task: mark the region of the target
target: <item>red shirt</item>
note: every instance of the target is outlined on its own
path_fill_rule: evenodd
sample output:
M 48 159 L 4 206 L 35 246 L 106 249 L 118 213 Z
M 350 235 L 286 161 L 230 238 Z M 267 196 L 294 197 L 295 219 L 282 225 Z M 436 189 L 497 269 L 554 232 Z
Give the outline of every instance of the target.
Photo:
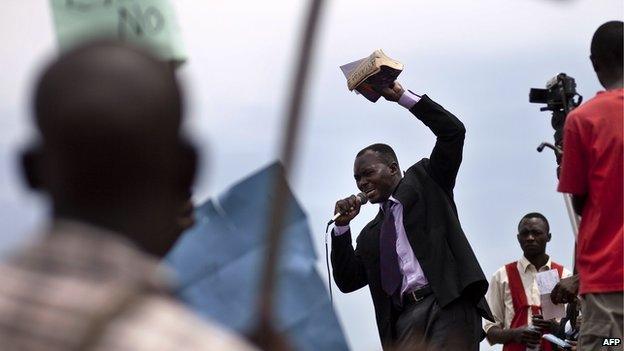
M 579 195 L 588 194 L 583 211 L 578 236 L 576 264 L 580 277 L 580 294 L 624 291 L 624 209 L 623 204 L 624 178 L 623 174 L 624 158 L 624 88 L 598 93 L 595 97 L 571 112 L 566 119 L 564 130 L 564 154 L 559 182 L 558 191 Z

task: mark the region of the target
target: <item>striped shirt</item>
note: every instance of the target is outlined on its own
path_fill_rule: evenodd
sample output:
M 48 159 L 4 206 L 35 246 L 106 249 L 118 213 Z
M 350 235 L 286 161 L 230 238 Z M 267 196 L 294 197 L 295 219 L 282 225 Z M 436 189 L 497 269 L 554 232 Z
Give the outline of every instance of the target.
M 70 350 L 118 350 L 122 351 L 173 350 L 253 350 L 246 342 L 221 328 L 200 319 L 168 295 L 170 284 L 165 269 L 156 258 L 142 252 L 128 240 L 116 234 L 81 223 L 58 220 L 41 239 L 11 256 L 0 267 L 0 346 L 1 350 L 45 351 Z

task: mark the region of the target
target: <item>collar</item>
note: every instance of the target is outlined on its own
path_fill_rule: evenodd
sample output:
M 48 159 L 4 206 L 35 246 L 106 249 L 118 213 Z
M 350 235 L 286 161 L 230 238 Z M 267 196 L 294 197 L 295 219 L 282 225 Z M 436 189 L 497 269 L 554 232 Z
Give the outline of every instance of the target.
M 397 199 L 392 196 L 391 195 L 387 201 L 391 201 L 395 204 L 401 204 Z M 382 212 L 383 212 L 383 203 L 379 204 L 379 206 Z
M 612 93 L 616 94 L 620 94 L 624 93 L 624 88 L 614 88 L 616 89 L 602 90 L 597 92 L 596 95 L 606 94 L 610 94 Z
M 534 265 L 523 255 L 518 262 L 518 263 L 522 269 L 523 273 L 524 271 L 525 273 L 530 266 L 534 267 Z M 552 269 L 552 262 L 550 256 L 544 267 L 547 267 L 548 270 Z M 539 270 L 536 266 L 535 269 L 536 271 L 540 271 Z M 538 267 L 541 268 L 543 267 Z

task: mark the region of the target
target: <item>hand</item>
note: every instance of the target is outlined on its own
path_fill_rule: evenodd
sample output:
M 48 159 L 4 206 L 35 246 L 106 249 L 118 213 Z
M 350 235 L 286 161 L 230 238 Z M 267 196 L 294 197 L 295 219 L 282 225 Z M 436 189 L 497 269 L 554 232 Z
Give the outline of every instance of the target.
M 572 302 L 576 297 L 578 293 L 579 285 L 579 281 L 578 274 L 565 278 L 561 279 L 556 285 L 551 292 L 551 301 L 556 304 Z
M 554 319 L 546 320 L 543 319 L 543 316 L 539 315 L 534 315 L 532 318 L 532 324 L 539 329 L 539 331 L 543 334 L 551 333 L 557 329 L 558 325 L 556 321 Z
M 533 347 L 538 345 L 541 340 L 541 333 L 535 330 L 532 330 L 527 327 L 518 327 L 520 328 L 511 329 L 514 333 L 513 341 L 518 343 Z
M 335 209 L 334 213 L 341 213 L 342 215 L 335 220 L 335 225 L 340 226 L 344 226 L 349 225 L 350 221 L 358 215 L 360 210 L 361 204 L 361 200 L 354 195 L 336 202 Z
M 570 349 L 568 350 L 575 351 L 577 350 L 577 341 L 571 340 L 565 340 L 568 344 L 572 345 Z
M 398 101 L 405 91 L 401 85 L 398 81 L 395 81 L 391 86 L 383 88 L 374 87 L 375 91 L 376 91 L 383 96 L 386 100 L 396 102 Z

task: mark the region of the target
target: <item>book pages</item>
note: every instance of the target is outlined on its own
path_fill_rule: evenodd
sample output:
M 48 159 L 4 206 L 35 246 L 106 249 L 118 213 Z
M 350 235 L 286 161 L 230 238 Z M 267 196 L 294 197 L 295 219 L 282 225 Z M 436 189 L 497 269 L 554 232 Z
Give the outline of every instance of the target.
M 367 57 L 339 66 L 347 80 L 347 86 L 349 90 L 361 94 L 371 101 L 376 102 L 381 95 L 376 91 L 391 85 L 398 76 L 403 71 L 403 64 L 388 57 L 380 48 Z
M 560 319 L 565 317 L 565 304 L 553 304 L 550 297 L 551 292 L 560 279 L 557 270 L 553 269 L 543 272 L 536 273 L 536 281 L 540 295 L 540 299 L 543 319 L 547 320 L 555 318 Z

